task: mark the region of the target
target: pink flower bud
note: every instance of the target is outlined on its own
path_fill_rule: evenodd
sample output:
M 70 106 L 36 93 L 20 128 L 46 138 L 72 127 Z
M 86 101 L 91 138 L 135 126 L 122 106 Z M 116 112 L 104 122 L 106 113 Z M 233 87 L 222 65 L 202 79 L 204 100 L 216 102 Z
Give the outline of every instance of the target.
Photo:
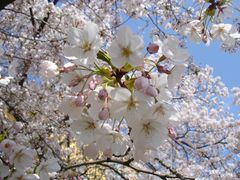
M 63 68 L 62 67 L 60 71 L 66 73 L 68 73 L 75 70 L 77 67 L 78 66 L 72 63 L 68 63 L 66 64 L 65 64 Z
M 98 98 L 103 101 L 108 97 L 108 93 L 106 89 L 101 89 L 98 94 Z
M 150 54 L 157 53 L 159 49 L 159 46 L 157 44 L 151 43 L 150 43 L 147 48 L 147 50 Z
M 89 87 L 89 89 L 94 90 L 95 89 L 97 85 L 97 81 L 95 80 L 91 80 L 88 85 Z
M 158 92 L 156 88 L 151 85 L 150 85 L 146 88 L 145 93 L 145 94 L 152 97 L 156 97 L 158 94 Z
M 109 118 L 109 109 L 108 108 L 104 108 L 99 112 L 98 117 L 100 120 L 105 120 Z
M 81 107 L 85 105 L 85 99 L 83 95 L 81 95 L 77 97 L 75 101 L 75 105 L 78 107 Z
M 139 77 L 139 78 L 135 80 L 134 85 L 135 89 L 138 90 L 146 89 L 147 88 L 149 84 L 149 80 L 147 78 L 143 77 Z
M 176 133 L 173 128 L 168 128 L 168 136 L 173 139 L 175 139 L 177 137 Z

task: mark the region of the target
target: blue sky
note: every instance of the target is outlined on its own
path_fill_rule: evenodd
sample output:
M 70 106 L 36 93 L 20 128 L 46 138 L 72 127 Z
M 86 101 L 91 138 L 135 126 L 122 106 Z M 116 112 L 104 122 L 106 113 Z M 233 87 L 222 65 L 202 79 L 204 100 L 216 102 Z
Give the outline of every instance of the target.
M 221 77 L 223 82 L 227 87 L 231 88 L 235 86 L 240 86 L 240 54 L 239 49 L 237 52 L 233 53 L 224 52 L 220 47 L 220 43 L 216 42 L 211 42 L 210 46 L 207 47 L 203 44 L 196 44 L 192 43 L 188 45 L 188 47 L 189 51 L 194 58 L 194 62 L 198 64 L 203 66 L 203 65 L 207 64 L 214 68 L 214 73 L 212 73 L 216 76 L 220 76 Z

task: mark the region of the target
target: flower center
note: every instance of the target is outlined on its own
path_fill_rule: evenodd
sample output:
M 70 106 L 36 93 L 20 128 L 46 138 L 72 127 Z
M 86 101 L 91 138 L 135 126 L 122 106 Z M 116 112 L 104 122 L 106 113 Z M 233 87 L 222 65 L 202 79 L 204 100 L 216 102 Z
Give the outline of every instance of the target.
M 122 56 L 123 56 L 127 58 L 132 54 L 131 50 L 128 48 L 122 48 Z
M 112 133 L 112 137 L 113 143 L 120 142 L 121 141 L 121 137 L 119 135 L 113 134 Z
M 80 47 L 80 48 L 84 50 L 84 54 L 85 53 L 89 51 L 91 51 L 91 44 L 88 42 L 83 42 Z
M 145 135 L 149 135 L 150 133 L 151 128 L 150 123 L 151 122 L 147 122 L 149 123 L 143 124 L 143 126 L 142 130 L 144 131 Z
M 84 129 L 95 129 L 96 127 L 94 122 L 88 122 L 87 127 Z
M 160 105 L 157 107 L 156 108 L 153 114 L 158 113 L 156 114 L 160 114 L 164 116 L 165 114 L 164 107 L 161 105 Z
M 133 97 L 131 96 L 128 101 L 128 104 L 127 109 L 130 110 L 131 108 L 135 108 L 136 106 L 137 101 L 134 101 Z
M 220 32 L 218 33 L 224 33 L 225 30 L 224 27 L 219 27 L 218 31 Z
M 6 143 L 4 147 L 7 149 L 10 148 L 10 144 L 8 143 Z

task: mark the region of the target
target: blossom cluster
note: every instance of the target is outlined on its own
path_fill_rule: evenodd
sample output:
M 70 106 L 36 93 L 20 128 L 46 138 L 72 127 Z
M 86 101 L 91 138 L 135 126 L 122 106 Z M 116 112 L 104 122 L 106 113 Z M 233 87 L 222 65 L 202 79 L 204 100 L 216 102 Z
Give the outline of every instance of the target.
M 38 0 L 32 1 L 17 0 L 0 10 L 0 155 L 0 179 L 74 179 L 95 177 L 116 179 L 116 175 L 124 179 L 153 179 L 157 178 L 168 179 L 210 178 L 214 179 L 233 179 L 238 176 L 239 162 L 239 120 L 228 111 L 225 103 L 229 93 L 219 77 L 212 77 L 213 68 L 207 67 L 199 67 L 192 62 L 193 58 L 188 51 L 189 39 L 195 43 L 203 43 L 209 47 L 214 40 L 220 41 L 223 49 L 232 52 L 239 48 L 240 38 L 238 26 L 240 17 L 234 18 L 234 2 L 222 0 L 198 0 L 188 1 L 166 0 L 151 0 L 57 1 Z M 126 24 L 139 21 L 144 23 L 135 34 L 136 28 L 129 29 Z M 239 88 L 233 88 L 234 105 L 239 105 Z M 150 39 L 144 42 L 142 35 L 147 36 L 145 32 L 150 32 Z
M 14 166 L 16 170 L 11 175 L 10 179 L 14 180 L 15 179 L 32 179 L 32 180 L 41 178 L 42 179 L 48 179 L 49 177 L 48 173 L 56 172 L 60 170 L 60 166 L 58 164 L 57 159 L 53 158 L 50 158 L 46 161 L 42 161 L 39 165 L 36 170 L 39 174 L 39 176 L 36 174 L 28 175 L 25 171 L 33 166 L 34 162 L 34 159 L 36 155 L 36 151 L 33 150 L 16 143 L 15 141 L 7 139 L 4 139 L 0 144 L 0 149 L 8 159 L 8 162 L 4 162 L 0 161 L 0 177 L 3 178 L 9 176 L 9 164 Z M 14 128 L 21 128 L 19 124 L 20 123 L 16 123 Z
M 133 34 L 129 28 L 123 28 L 118 31 L 115 38 L 106 51 L 100 49 L 101 44 L 97 25 L 93 23 L 86 23 L 82 29 L 73 28 L 69 30 L 68 37 L 68 41 L 70 45 L 63 49 L 64 54 L 70 62 L 64 65 L 60 72 L 62 82 L 68 86 L 70 92 L 64 98 L 59 109 L 71 118 L 70 127 L 75 136 L 79 145 L 84 145 L 86 155 L 91 155 L 91 158 L 97 158 L 100 150 L 106 157 L 110 157 L 114 154 L 121 155 L 130 147 L 134 149 L 134 159 L 144 160 L 144 155 L 147 151 L 157 149 L 168 137 L 168 128 L 177 121 L 177 111 L 175 106 L 171 103 L 172 95 L 175 86 L 180 80 L 185 68 L 189 55 L 185 49 L 181 48 L 178 41 L 173 37 L 169 37 L 163 42 L 159 40 L 155 43 L 150 43 L 147 50 L 151 57 L 141 55 L 144 45 L 143 40 L 138 36 Z M 53 74 L 56 69 L 48 67 L 43 75 Z M 151 61 L 151 64 L 146 67 L 146 63 Z M 165 61 L 169 61 L 167 67 Z M 155 53 L 159 58 L 154 57 Z

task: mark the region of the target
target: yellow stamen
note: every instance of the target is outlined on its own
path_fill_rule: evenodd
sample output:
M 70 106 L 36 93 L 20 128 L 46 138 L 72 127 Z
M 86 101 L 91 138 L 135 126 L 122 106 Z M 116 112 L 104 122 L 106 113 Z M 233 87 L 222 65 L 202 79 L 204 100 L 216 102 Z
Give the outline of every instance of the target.
M 133 97 L 131 96 L 128 101 L 128 104 L 127 109 L 130 110 L 131 108 L 135 108 L 136 106 L 137 101 L 134 101 Z
M 128 48 L 122 48 L 122 56 L 123 56 L 127 58 L 132 54 L 131 50 Z
M 80 47 L 80 48 L 84 50 L 85 53 L 91 50 L 91 44 L 88 42 L 83 42 Z

